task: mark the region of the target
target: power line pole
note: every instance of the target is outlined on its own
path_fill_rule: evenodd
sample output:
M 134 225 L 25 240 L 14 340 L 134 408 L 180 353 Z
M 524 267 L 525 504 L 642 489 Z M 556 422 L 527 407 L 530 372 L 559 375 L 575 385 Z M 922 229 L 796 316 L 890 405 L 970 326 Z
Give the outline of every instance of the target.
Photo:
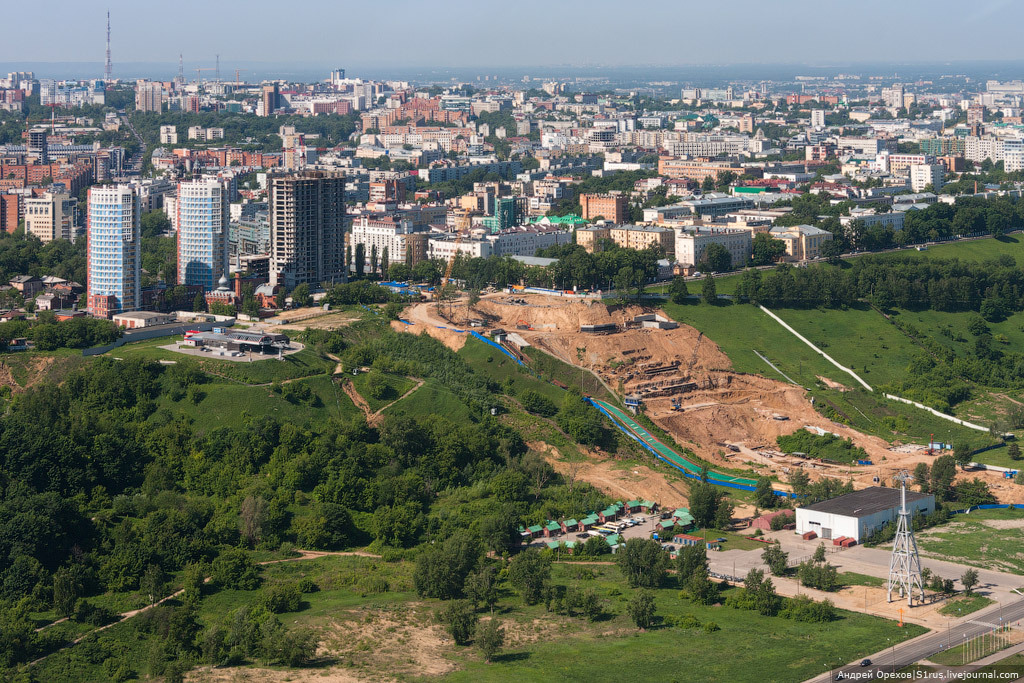
M 903 469 L 892 478 L 901 484 L 901 505 L 898 515 L 898 523 L 893 548 L 887 585 L 888 602 L 892 602 L 893 588 L 898 589 L 901 597 L 907 597 L 908 606 L 913 606 L 913 598 L 914 588 L 918 590 L 921 602 L 925 601 L 919 557 L 911 521 L 911 514 L 906 505 L 906 482 L 911 476 Z

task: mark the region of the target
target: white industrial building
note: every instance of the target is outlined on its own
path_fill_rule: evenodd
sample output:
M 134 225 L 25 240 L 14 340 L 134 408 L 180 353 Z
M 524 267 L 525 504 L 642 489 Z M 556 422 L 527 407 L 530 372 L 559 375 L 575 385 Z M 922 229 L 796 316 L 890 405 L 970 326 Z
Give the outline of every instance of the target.
M 900 506 L 900 488 L 871 487 L 796 509 L 796 531 L 800 535 L 813 530 L 821 539 L 832 539 L 841 537 L 854 538 L 859 544 L 889 522 L 896 520 Z M 907 504 L 912 514 L 927 514 L 935 511 L 935 499 L 933 495 L 908 491 L 906 495 Z

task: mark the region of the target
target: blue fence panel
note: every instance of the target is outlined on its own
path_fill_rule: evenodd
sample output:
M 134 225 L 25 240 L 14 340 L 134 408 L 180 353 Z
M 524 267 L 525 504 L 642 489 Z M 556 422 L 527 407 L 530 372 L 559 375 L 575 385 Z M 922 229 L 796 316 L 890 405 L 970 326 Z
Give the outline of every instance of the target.
M 510 351 L 499 344 L 474 331 L 470 331 L 471 335 L 481 341 L 495 348 L 510 358 L 521 366 L 523 365 L 522 361 L 515 357 Z

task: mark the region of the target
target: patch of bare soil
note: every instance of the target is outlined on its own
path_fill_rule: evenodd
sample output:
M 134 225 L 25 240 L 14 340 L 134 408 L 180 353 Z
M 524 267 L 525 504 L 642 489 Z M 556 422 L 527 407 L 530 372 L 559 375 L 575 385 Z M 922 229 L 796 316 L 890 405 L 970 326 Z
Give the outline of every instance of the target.
M 317 653 L 321 660 L 332 664 L 305 669 L 290 669 L 285 671 L 248 667 L 203 668 L 190 673 L 186 680 L 207 683 L 231 683 L 246 681 L 273 683 L 280 681 L 346 683 L 358 681 L 391 682 L 411 676 L 437 677 L 453 671 L 457 665 L 445 656 L 455 650 L 454 642 L 434 620 L 432 612 L 416 604 L 407 604 L 384 609 L 367 609 L 340 613 L 337 618 L 330 619 L 321 633 L 321 644 Z
M 609 457 L 591 453 L 587 460 L 569 461 L 562 459 L 557 447 L 540 442 L 527 442 L 529 448 L 544 454 L 545 458 L 566 481 L 583 481 L 615 498 L 658 501 L 663 506 L 675 507 L 687 505 L 686 486 L 668 481 L 664 474 L 641 465 L 625 468 L 622 464 Z

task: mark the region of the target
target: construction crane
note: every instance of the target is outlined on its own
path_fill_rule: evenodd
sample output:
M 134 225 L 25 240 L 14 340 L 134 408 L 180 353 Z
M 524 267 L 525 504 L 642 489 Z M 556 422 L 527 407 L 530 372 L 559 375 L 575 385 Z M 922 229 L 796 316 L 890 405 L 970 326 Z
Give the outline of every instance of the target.
M 216 69 L 212 67 L 197 67 L 194 69 L 197 73 L 197 85 L 201 83 L 201 71 L 213 71 Z
M 248 72 L 248 69 L 236 69 L 235 72 L 236 76 L 235 87 L 236 92 L 240 87 L 240 83 L 239 76 L 240 72 Z

